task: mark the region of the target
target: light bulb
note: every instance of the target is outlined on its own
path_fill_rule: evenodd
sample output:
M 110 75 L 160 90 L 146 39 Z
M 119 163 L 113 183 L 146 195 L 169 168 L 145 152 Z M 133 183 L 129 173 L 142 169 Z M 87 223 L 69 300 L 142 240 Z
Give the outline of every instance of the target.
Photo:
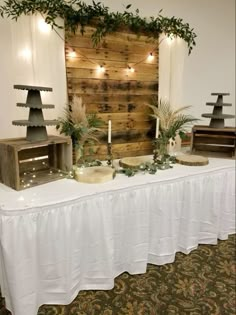
M 147 58 L 148 61 L 150 62 L 154 60 L 154 56 L 153 53 L 150 53 Z
M 127 68 L 128 72 L 134 73 L 135 71 L 136 70 L 132 67 L 128 66 L 128 70 Z
M 51 26 L 45 22 L 46 21 L 42 18 L 41 17 L 38 21 L 38 30 L 39 28 L 40 32 L 45 33 L 49 33 L 51 30 Z
M 99 65 L 97 68 L 97 71 L 101 73 L 104 73 L 105 71 L 105 67 L 104 69 L 103 65 Z
M 74 49 L 72 50 L 68 53 L 68 57 L 73 58 L 75 58 L 77 55 L 75 50 Z

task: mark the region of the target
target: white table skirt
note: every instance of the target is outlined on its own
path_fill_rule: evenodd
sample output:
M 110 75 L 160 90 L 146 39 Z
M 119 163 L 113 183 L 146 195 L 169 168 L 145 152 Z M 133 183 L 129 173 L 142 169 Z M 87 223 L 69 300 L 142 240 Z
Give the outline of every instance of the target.
M 2 294 L 6 299 L 6 305 L 13 315 L 36 315 L 40 304 L 69 304 L 82 289 L 111 289 L 114 285 L 114 278 L 125 271 L 134 274 L 146 272 L 147 263 L 160 265 L 174 261 L 176 252 L 180 251 L 187 254 L 201 243 L 216 244 L 218 239 L 227 239 L 229 234 L 235 233 L 235 160 L 211 159 L 208 166 L 190 167 L 176 164 L 173 169 L 158 171 L 155 175 L 141 174 L 129 178 L 120 174 L 112 181 L 101 184 L 87 184 L 65 179 L 17 192 L 0 184 L 0 276 Z

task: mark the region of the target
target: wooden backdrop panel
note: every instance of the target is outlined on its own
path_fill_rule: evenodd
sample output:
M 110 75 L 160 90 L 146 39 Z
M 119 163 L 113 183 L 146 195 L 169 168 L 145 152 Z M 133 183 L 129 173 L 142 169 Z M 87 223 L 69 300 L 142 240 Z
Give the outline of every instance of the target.
M 157 43 L 153 40 L 145 36 L 138 37 L 134 34 L 123 32 L 114 33 L 108 36 L 100 43 L 98 47 L 94 48 L 91 39 L 91 32 L 93 32 L 93 28 L 87 28 L 83 37 L 78 31 L 75 35 L 66 34 L 66 63 L 68 96 L 70 101 L 74 94 L 81 96 L 86 106 L 87 113 L 96 113 L 105 121 L 104 133 L 100 138 L 100 144 L 93 147 L 94 151 L 92 155 L 89 147 L 85 149 L 85 154 L 94 158 L 106 159 L 107 154 L 106 150 L 108 120 L 112 121 L 112 146 L 114 158 L 121 158 L 127 156 L 137 156 L 152 153 L 152 147 L 151 140 L 154 134 L 154 130 L 155 124 L 151 121 L 148 108 L 145 104 L 149 103 L 153 97 L 158 95 L 158 52 Z M 154 58 L 151 62 L 146 59 L 150 52 L 153 52 Z M 98 71 L 98 66 L 102 66 L 106 69 L 104 73 Z M 69 52 L 74 50 L 76 57 L 70 57 Z M 135 72 L 128 71 L 128 67 L 134 67 Z

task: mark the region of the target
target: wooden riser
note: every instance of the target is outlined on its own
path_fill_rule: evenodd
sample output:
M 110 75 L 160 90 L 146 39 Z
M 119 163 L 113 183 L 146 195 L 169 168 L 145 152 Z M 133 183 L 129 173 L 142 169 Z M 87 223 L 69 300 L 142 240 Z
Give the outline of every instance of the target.
M 16 190 L 24 189 L 33 186 L 39 185 L 44 183 L 62 178 L 61 172 L 69 172 L 72 168 L 72 148 L 71 139 L 69 138 L 53 136 L 49 136 L 47 141 L 30 142 L 23 138 L 10 139 L 0 140 L 0 181 L 4 184 Z
M 192 130 L 191 149 L 192 153 L 197 154 L 202 154 L 206 155 L 211 156 L 222 157 L 235 158 L 236 144 L 236 129 L 232 127 L 219 128 L 219 129 L 215 128 L 211 128 L 206 126 L 194 126 Z

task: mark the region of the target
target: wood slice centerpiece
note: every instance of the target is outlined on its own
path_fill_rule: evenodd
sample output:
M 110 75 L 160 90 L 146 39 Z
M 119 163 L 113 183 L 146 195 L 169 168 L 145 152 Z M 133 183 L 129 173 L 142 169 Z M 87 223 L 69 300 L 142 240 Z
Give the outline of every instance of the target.
M 75 171 L 75 179 L 80 182 L 87 183 L 101 183 L 109 181 L 115 178 L 115 169 L 105 166 L 94 166 L 92 167 L 78 167 Z
M 188 155 L 183 154 L 176 157 L 176 162 L 183 165 L 192 166 L 203 166 L 208 164 L 209 162 L 208 158 L 206 157 L 201 156 L 197 155 Z
M 119 163 L 121 167 L 126 168 L 138 169 L 140 165 L 147 162 L 151 162 L 152 160 L 152 158 L 148 157 L 139 156 L 137 157 L 126 157 L 120 160 Z

